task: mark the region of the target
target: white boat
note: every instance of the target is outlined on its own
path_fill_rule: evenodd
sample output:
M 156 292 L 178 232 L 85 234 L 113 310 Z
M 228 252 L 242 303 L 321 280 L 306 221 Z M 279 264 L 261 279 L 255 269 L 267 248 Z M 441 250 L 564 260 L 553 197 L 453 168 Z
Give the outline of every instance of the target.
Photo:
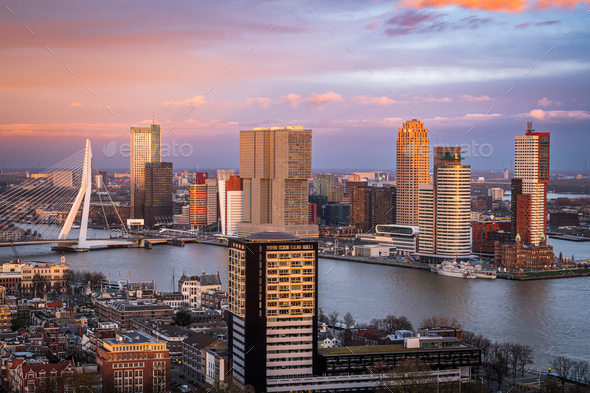
M 71 226 L 71 229 L 80 229 L 80 225 L 75 223 L 74 222 Z
M 461 278 L 467 278 L 469 279 L 477 277 L 474 274 L 473 268 L 465 268 L 466 266 L 462 263 L 457 264 L 457 262 L 451 261 L 443 261 L 438 267 L 437 271 L 439 275 Z
M 438 271 L 438 266 L 440 265 L 434 264 L 429 264 L 430 270 L 432 272 L 437 273 Z
M 497 277 L 497 275 L 495 271 L 490 271 L 478 270 L 480 271 L 476 271 L 474 274 L 476 278 L 491 279 L 496 279 Z

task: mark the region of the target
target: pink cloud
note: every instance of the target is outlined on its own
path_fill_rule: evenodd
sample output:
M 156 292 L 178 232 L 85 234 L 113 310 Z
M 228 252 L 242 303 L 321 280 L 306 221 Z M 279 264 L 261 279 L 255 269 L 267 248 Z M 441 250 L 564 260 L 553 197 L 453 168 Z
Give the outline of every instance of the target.
M 479 102 L 486 101 L 490 101 L 493 100 L 489 97 L 484 95 L 482 96 L 476 97 L 468 95 L 463 95 L 459 96 L 462 101 Z
M 323 94 L 318 94 L 314 93 L 310 95 L 309 100 L 309 105 L 316 107 L 319 111 L 323 105 L 327 103 L 334 102 L 343 101 L 342 96 L 339 94 L 331 92 L 327 92 Z
M 531 111 L 528 113 L 524 114 L 524 117 L 532 117 L 538 120 L 554 121 L 571 118 L 576 119 L 580 119 L 585 120 L 590 119 L 590 113 L 583 111 L 563 111 L 559 110 L 553 111 L 545 111 L 541 109 L 536 109 Z
M 515 26 L 517 28 L 525 28 L 529 26 L 530 24 L 530 22 L 525 22 L 521 23 Z
M 389 105 L 394 104 L 396 101 L 385 96 L 379 97 L 371 97 L 370 95 L 362 96 L 360 95 L 355 97 L 354 96 L 353 100 L 358 102 L 363 105 L 377 105 L 375 106 Z
M 380 20 L 376 18 L 372 20 L 369 25 L 368 24 L 365 28 L 369 30 L 374 30 L 376 28 L 379 21 Z
M 73 102 L 68 105 L 75 107 L 79 107 L 83 105 L 82 104 L 77 102 Z
M 543 99 L 539 100 L 538 101 L 538 105 L 545 107 L 546 107 L 552 104 L 554 102 L 549 100 L 545 97 Z
M 167 101 L 162 103 L 162 105 L 188 105 L 199 106 L 207 103 L 209 103 L 204 100 L 205 96 L 199 95 L 192 98 L 186 99 L 182 101 Z
M 302 102 L 303 100 L 303 96 L 296 94 L 290 94 L 286 96 L 281 96 L 285 102 L 287 102 L 291 107 L 296 108 L 297 108 L 298 104 Z
M 427 97 L 429 98 L 416 97 L 420 100 L 426 102 L 452 102 L 452 99 L 448 97 L 439 98 Z
M 256 98 L 253 98 L 247 99 L 247 103 L 246 106 L 250 106 L 255 102 L 257 102 L 261 104 L 262 109 L 268 109 L 271 101 L 271 99 L 267 97 L 260 97 Z

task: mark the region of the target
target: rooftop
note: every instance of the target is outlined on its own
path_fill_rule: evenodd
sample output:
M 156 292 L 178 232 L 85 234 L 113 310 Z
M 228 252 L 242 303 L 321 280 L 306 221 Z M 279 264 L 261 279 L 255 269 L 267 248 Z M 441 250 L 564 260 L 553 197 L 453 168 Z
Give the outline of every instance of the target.
M 370 354 L 410 352 L 429 351 L 447 351 L 467 349 L 472 347 L 463 343 L 462 342 L 460 347 L 450 348 L 431 348 L 427 349 L 415 348 L 406 348 L 402 345 L 388 345 L 366 346 L 327 348 L 318 349 L 319 353 L 329 356 L 340 355 L 365 354 Z
M 301 238 L 297 236 L 290 233 L 284 232 L 268 232 L 264 231 L 266 232 L 261 232 L 255 233 L 244 238 L 246 240 L 256 242 L 290 241 L 301 240 Z
M 162 343 L 162 341 L 157 340 L 146 334 L 142 332 L 136 331 L 135 332 L 121 333 L 117 333 L 118 338 L 106 339 L 103 341 L 112 345 L 121 344 L 133 344 L 156 343 Z

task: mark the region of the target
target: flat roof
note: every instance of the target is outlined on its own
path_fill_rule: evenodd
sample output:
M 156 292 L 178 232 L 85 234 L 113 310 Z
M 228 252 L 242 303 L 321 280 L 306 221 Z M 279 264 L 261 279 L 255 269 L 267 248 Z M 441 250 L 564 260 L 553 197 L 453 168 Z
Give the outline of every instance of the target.
M 426 349 L 418 348 L 406 348 L 402 345 L 381 345 L 371 346 L 349 347 L 325 348 L 318 349 L 318 352 L 328 356 L 339 355 L 369 354 L 392 353 L 412 352 L 443 351 L 448 351 L 470 349 L 475 349 L 477 348 L 461 343 L 461 347 L 437 348 L 430 348 Z

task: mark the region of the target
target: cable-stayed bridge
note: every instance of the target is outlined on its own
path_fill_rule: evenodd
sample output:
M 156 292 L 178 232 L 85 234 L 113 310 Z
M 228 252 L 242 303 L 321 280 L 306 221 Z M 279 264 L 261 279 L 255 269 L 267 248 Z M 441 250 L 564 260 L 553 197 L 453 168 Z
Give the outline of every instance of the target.
M 88 239 L 88 222 L 92 190 L 93 170 L 98 176 L 98 171 L 92 159 L 91 141 L 87 139 L 85 148 L 38 174 L 34 174 L 21 184 L 10 188 L 0 196 L 0 246 L 11 246 L 45 244 L 57 244 L 57 249 L 69 248 L 80 251 L 88 250 L 93 247 L 116 246 L 129 246 L 133 244 L 108 190 L 102 181 L 96 182 L 97 194 L 106 221 L 105 205 L 111 204 L 115 210 L 120 223 L 121 232 L 111 231 L 107 220 L 107 227 L 110 237 L 102 239 Z M 73 227 L 80 229 L 77 237 L 70 233 Z M 103 201 L 101 194 L 106 194 L 107 200 Z M 74 224 L 77 219 L 80 225 Z

